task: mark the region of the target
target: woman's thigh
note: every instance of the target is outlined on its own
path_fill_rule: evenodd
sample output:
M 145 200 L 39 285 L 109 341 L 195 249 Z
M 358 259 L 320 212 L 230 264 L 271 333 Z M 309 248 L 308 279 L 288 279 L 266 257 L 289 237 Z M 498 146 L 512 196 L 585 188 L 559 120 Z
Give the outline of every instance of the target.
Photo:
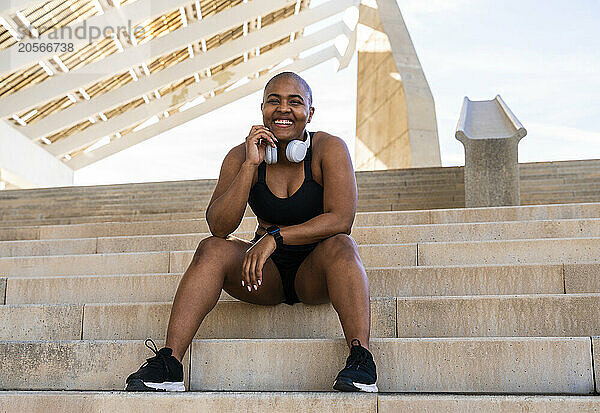
M 326 271 L 333 264 L 335 260 L 343 260 L 349 263 L 357 263 L 351 265 L 362 265 L 360 258 L 357 262 L 352 258 L 358 255 L 358 248 L 354 240 L 349 236 L 345 234 L 337 234 L 318 243 L 314 249 L 301 264 L 296 274 L 295 285 L 296 292 L 299 298 L 303 303 L 310 304 L 322 304 L 330 301 L 327 283 Z
M 249 242 L 234 236 L 230 236 L 225 239 L 214 237 L 212 242 L 220 244 L 218 256 L 216 259 L 228 260 L 228 265 L 225 266 L 226 270 L 223 288 L 228 294 L 242 301 L 262 305 L 273 305 L 281 303 L 285 300 L 283 287 L 278 269 L 269 257 L 265 263 L 262 273 L 262 285 L 256 290 L 248 291 L 247 287 L 241 285 L 242 277 L 242 266 L 245 255 L 245 251 L 253 245 Z

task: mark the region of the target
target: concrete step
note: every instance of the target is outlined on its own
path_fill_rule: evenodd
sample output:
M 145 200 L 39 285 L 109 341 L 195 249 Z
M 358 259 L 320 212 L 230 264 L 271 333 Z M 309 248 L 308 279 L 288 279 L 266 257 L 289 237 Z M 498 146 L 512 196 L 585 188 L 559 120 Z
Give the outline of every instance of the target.
M 366 226 L 465 223 L 544 220 L 600 218 L 600 203 L 585 203 L 581 204 L 564 204 L 483 208 L 469 208 L 405 211 L 361 212 L 357 214 L 354 223 L 354 228 Z M 168 215 L 147 216 L 147 221 L 140 219 L 133 222 L 123 222 L 132 217 L 117 216 L 116 222 L 94 222 L 36 226 L 20 225 L 17 221 L 12 228 L 7 224 L 4 228 L 0 228 L 0 240 L 23 239 L 83 238 L 96 237 L 134 235 L 200 233 L 209 231 L 204 216 L 193 219 L 181 219 Z M 256 226 L 256 217 L 247 216 L 242 221 L 238 231 L 252 231 Z M 251 211 L 247 209 L 249 215 Z
M 600 201 L 600 197 L 596 196 L 575 196 L 568 199 L 564 199 L 560 200 L 554 199 L 546 199 L 532 200 L 524 202 L 522 204 L 533 205 L 541 205 L 562 204 L 571 202 L 574 203 L 594 203 Z
M 1 220 L 46 220 L 89 217 L 87 216 L 99 217 L 119 215 L 139 215 L 173 213 L 184 213 L 192 211 L 204 212 L 208 203 L 208 199 L 204 200 L 195 200 L 191 202 L 171 202 L 151 205 L 138 204 L 132 205 L 102 205 L 92 204 L 76 208 L 57 207 L 53 209 L 41 208 L 9 208 L 0 216 Z M 374 211 L 386 208 L 390 205 L 410 207 L 417 210 L 419 204 L 432 205 L 438 208 L 446 208 L 455 201 L 457 208 L 464 199 L 464 192 L 453 193 L 443 193 L 435 195 L 415 196 L 408 194 L 387 195 L 382 197 L 375 197 L 363 198 L 358 201 L 357 209 L 368 211 L 370 207 Z
M 205 216 L 205 210 L 204 205 L 199 204 L 195 207 L 190 207 L 190 203 L 186 204 L 178 208 L 166 208 L 153 210 L 123 209 L 119 211 L 110 208 L 104 211 L 95 211 L 93 206 L 88 208 L 79 213 L 71 213 L 63 212 L 54 215 L 38 212 L 7 216 L 3 217 L 1 223 L 4 227 L 28 225 L 48 225 L 71 224 L 90 222 L 131 221 L 137 221 L 182 218 L 200 218 Z M 397 208 L 405 208 L 409 210 L 418 210 L 427 207 L 427 209 L 460 208 L 464 207 L 464 194 L 453 199 L 448 197 L 437 199 L 417 198 L 412 200 L 404 198 L 400 201 L 390 200 L 378 200 L 370 202 L 359 202 L 356 209 L 360 212 L 403 210 Z M 250 210 L 245 216 L 253 216 Z M 90 214 L 89 210 L 93 211 L 93 215 Z
M 189 212 L 142 214 L 136 214 L 134 210 L 131 214 L 122 215 L 124 214 L 110 215 L 74 217 L 45 219 L 39 218 L 18 219 L 10 220 L 4 220 L 0 221 L 0 227 L 32 226 L 47 225 L 64 225 L 85 223 L 94 222 L 128 222 L 165 220 L 182 219 L 199 219 L 204 217 L 204 211 L 193 210 L 195 211 Z
M 477 413 L 481 412 L 496 413 L 523 411 L 534 413 L 558 413 L 591 412 L 600 410 L 600 399 L 596 396 L 516 395 L 465 395 L 443 394 L 367 394 L 327 392 L 189 392 L 182 394 L 154 394 L 150 393 L 49 391 L 10 391 L 0 393 L 0 404 L 9 412 L 78 412 L 83 411 L 145 413 L 152 411 L 174 411 L 184 413 L 206 413 L 239 411 L 252 412 L 287 413 L 294 411 L 309 413 L 320 413 L 324 412 L 339 413 L 353 412 L 370 413 L 414 412 L 429 413 Z
M 207 413 L 240 411 L 247 412 L 261 412 L 284 413 L 294 412 L 319 413 L 325 412 L 344 413 L 351 411 L 369 413 L 384 412 L 377 407 L 378 396 L 374 394 L 365 394 L 330 392 L 257 392 L 253 393 L 241 392 L 189 392 L 182 394 L 111 392 L 96 392 L 9 391 L 0 393 L 0 403 L 3 407 L 2 411 L 17 413 L 58 412 L 111 412 L 146 413 L 150 411 L 162 412 L 167 411 L 186 413 Z M 561 397 L 560 406 L 595 406 L 584 396 Z M 548 402 L 540 400 L 535 405 L 546 406 Z M 528 400 L 527 405 L 532 404 Z
M 116 207 L 108 206 L 104 207 L 91 205 L 80 208 L 75 208 L 51 210 L 23 210 L 17 209 L 11 210 L 1 216 L 0 218 L 8 220 L 13 220 L 21 218 L 26 219 L 53 219 L 77 217 L 112 215 L 141 215 L 161 213 L 166 213 L 189 212 L 192 210 L 205 210 L 206 203 L 191 203 L 188 202 L 179 204 L 170 204 L 166 203 L 156 206 L 135 205 L 130 208 L 122 206 Z
M 152 200 L 140 200 L 119 202 L 112 200 L 101 201 L 90 199 L 69 200 L 62 202 L 50 202 L 38 201 L 31 203 L 21 201 L 7 202 L 0 203 L 1 210 L 0 215 L 3 219 L 52 219 L 87 216 L 92 209 L 95 215 L 121 213 L 126 214 L 133 211 L 138 214 L 177 212 L 184 212 L 189 210 L 192 204 L 201 209 L 205 208 L 210 198 L 210 194 L 196 196 L 156 198 Z M 458 201 L 464 200 L 464 190 L 462 186 L 449 189 L 447 185 L 412 188 L 404 186 L 396 187 L 391 185 L 384 194 L 380 192 L 379 186 L 371 189 L 359 189 L 358 205 L 362 208 L 385 204 L 397 206 L 408 206 L 425 201 L 429 203 L 439 202 L 440 207 L 453 200 Z M 574 197 L 598 197 L 600 193 L 600 185 L 588 183 L 580 184 L 567 183 L 563 185 L 537 186 L 529 188 L 523 187 L 521 199 L 523 203 L 539 200 L 565 200 L 573 202 Z
M 593 336 L 600 335 L 600 319 L 597 312 L 600 307 L 600 293 L 593 294 L 534 294 L 524 295 L 445 297 L 405 297 L 397 299 L 397 323 L 398 337 L 463 337 L 526 336 L 552 337 L 567 336 Z
M 359 245 L 359 252 L 366 267 L 426 265 L 425 266 L 496 264 L 553 263 L 585 263 L 600 262 L 597 252 L 600 247 L 600 237 L 571 238 L 554 239 L 448 242 L 393 244 L 367 244 Z M 193 256 L 193 250 L 188 251 L 116 253 L 19 257 L 0 258 L 0 273 L 9 277 L 24 277 L 54 275 L 73 275 L 114 274 L 125 273 L 138 274 L 162 272 L 184 272 Z
M 534 264 L 530 265 L 502 265 L 431 267 L 424 266 L 412 267 L 366 268 L 370 283 L 371 297 L 395 296 L 400 297 L 484 295 L 590 293 L 600 293 L 600 264 Z M 0 291 L 4 284 L 6 304 L 83 303 L 172 302 L 182 273 L 166 274 L 145 274 L 78 276 L 58 276 L 0 279 Z M 224 291 L 220 300 L 233 300 Z
M 25 197 L 16 196 L 11 198 L 0 199 L 0 206 L 9 207 L 15 207 L 22 206 L 35 208 L 45 205 L 51 207 L 80 205 L 80 203 L 104 205 L 109 204 L 120 205 L 154 203 L 164 202 L 166 200 L 184 200 L 207 199 L 211 197 L 214 187 L 200 190 L 193 188 L 174 191 L 164 189 L 145 192 L 114 193 L 82 194 L 64 192 L 55 194 L 51 196 Z M 381 179 L 370 182 L 357 182 L 359 193 L 359 199 L 361 194 L 370 195 L 382 195 L 377 189 L 384 185 L 388 191 L 385 193 L 421 193 L 425 192 L 431 193 L 465 189 L 462 180 L 433 178 L 425 180 L 403 180 Z M 548 184 L 561 184 L 560 179 L 548 180 Z
M 594 219 L 552 220 L 513 222 L 410 225 L 355 227 L 350 234 L 358 244 L 367 244 L 458 241 L 561 238 L 600 237 L 600 218 Z M 199 241 L 211 235 L 209 232 L 180 234 L 129 236 L 90 238 L 20 241 L 0 241 L 0 256 L 5 257 L 107 253 L 184 250 L 196 249 Z M 237 231 L 233 235 L 250 241 L 254 236 L 254 231 Z
M 118 274 L 122 273 L 139 274 L 161 272 L 184 272 L 191 261 L 194 251 L 151 252 L 106 254 L 61 255 L 53 256 L 21 257 L 12 257 L 0 258 L 0 274 L 10 277 L 20 276 L 24 277 L 54 275 L 69 275 Z M 365 266 L 377 266 L 416 265 L 417 244 L 371 244 L 359 246 L 359 252 Z
M 520 178 L 520 189 L 538 188 L 548 186 L 554 186 L 559 187 L 574 184 L 586 184 L 593 185 L 597 183 L 597 178 L 599 175 L 595 173 L 587 173 L 589 174 L 581 175 L 577 174 L 560 176 L 554 175 L 528 175 Z
M 546 263 L 567 263 L 600 262 L 600 237 L 585 237 L 574 239 L 563 238 L 528 240 L 511 240 L 420 243 L 418 245 L 418 265 L 440 265 L 499 264 Z
M 3 218 L 2 226 L 12 226 L 21 224 L 36 225 L 53 225 L 70 223 L 120 221 L 155 219 L 152 215 L 169 214 L 174 216 L 191 218 L 203 216 L 206 203 L 198 202 L 196 208 L 190 208 L 190 203 L 185 203 L 181 206 L 166 205 L 160 208 L 146 208 L 142 206 L 137 206 L 130 208 L 121 208 L 121 212 L 116 215 L 114 210 L 109 208 L 106 213 L 89 216 L 85 210 L 75 213 L 60 212 L 60 214 L 51 214 L 41 211 L 25 214 L 11 214 Z M 360 211 L 400 211 L 404 210 L 464 208 L 464 192 L 454 192 L 438 196 L 426 194 L 422 196 L 408 198 L 403 194 L 396 196 L 370 200 L 359 200 L 357 208 Z M 522 205 L 532 205 L 600 202 L 600 190 L 586 191 L 566 191 L 543 192 L 529 194 L 523 191 L 521 201 Z M 90 206 L 88 210 L 94 208 Z
M 79 197 L 85 197 L 91 199 L 117 197 L 135 199 L 154 196 L 158 193 L 178 195 L 179 194 L 202 194 L 211 193 L 217 180 L 184 181 L 117 185 L 81 187 L 46 188 L 31 190 L 21 190 L 3 191 L 0 202 L 27 199 L 35 200 L 52 199 L 75 199 Z M 383 172 L 357 172 L 357 185 L 367 187 L 376 186 L 385 183 L 408 186 L 412 185 L 426 186 L 430 184 L 462 184 L 463 175 L 462 170 L 448 173 L 447 168 L 438 168 L 426 173 L 408 173 L 404 170 L 395 170 Z M 600 168 L 587 166 L 554 169 L 542 168 L 529 168 L 521 166 L 521 181 L 530 184 L 538 181 L 541 185 L 551 183 L 558 184 L 591 181 L 600 175 Z
M 372 298 L 371 303 L 371 337 L 421 337 L 554 337 L 593 336 L 600 335 L 600 319 L 597 315 L 600 304 L 600 293 L 592 294 L 551 294 L 496 296 L 431 297 Z M 0 340 L 119 340 L 153 338 L 164 339 L 172 305 L 169 301 L 163 303 L 28 305 L 0 305 Z M 343 334 L 335 311 L 330 304 L 311 306 L 300 304 L 294 305 L 261 306 L 235 301 L 220 301 L 202 324 L 195 338 L 261 338 L 342 338 Z
M 557 199 L 559 200 L 564 199 L 573 199 L 577 197 L 594 197 L 600 195 L 600 188 L 591 188 L 587 190 L 581 190 L 575 191 L 567 187 L 568 188 L 562 189 L 543 191 L 531 191 L 527 193 L 523 194 L 523 200 L 527 201 L 528 200 L 534 201 L 538 200 Z
M 533 393 L 556 394 L 590 394 L 594 392 L 594 378 L 591 348 L 600 348 L 599 338 L 581 337 L 482 337 L 478 338 L 463 338 L 373 339 L 370 347 L 378 367 L 378 386 L 381 392 L 443 392 L 516 394 Z M 190 366 L 189 388 L 193 390 L 244 391 L 330 391 L 335 376 L 345 363 L 348 350 L 343 339 L 251 339 L 229 340 L 208 339 L 193 341 L 190 352 L 191 363 L 185 360 L 184 371 Z M 137 369 L 145 358 L 151 355 L 141 341 L 74 340 L 69 341 L 0 341 L 0 363 L 3 367 L 2 389 L 16 390 L 110 390 L 121 389 L 128 374 Z M 600 365 L 594 352 L 595 366 Z
M 5 206 L 38 206 L 41 204 L 47 204 L 53 206 L 68 206 L 74 203 L 84 202 L 89 203 L 107 204 L 111 203 L 116 204 L 130 204 L 149 202 L 149 203 L 163 201 L 169 199 L 184 200 L 182 199 L 192 200 L 196 198 L 211 197 L 214 188 L 210 188 L 205 190 L 185 189 L 187 190 L 169 191 L 163 190 L 159 191 L 122 193 L 114 194 L 97 194 L 92 195 L 80 194 L 72 194 L 64 193 L 51 196 L 29 197 L 16 197 L 8 199 L 0 199 L 0 205 Z
M 555 238 L 523 240 L 475 241 L 453 242 L 432 242 L 401 244 L 364 244 L 359 246 L 359 252 L 365 266 L 396 266 L 423 265 L 430 266 L 498 264 L 571 263 L 593 263 L 600 262 L 600 237 L 585 237 L 583 238 Z M 193 256 L 193 251 L 172 252 L 170 264 L 171 272 L 181 272 L 185 271 Z M 30 258 L 25 257 L 13 259 L 21 259 L 25 260 Z M 0 259 L 0 271 L 2 268 L 2 259 Z M 415 261 L 415 249 L 417 257 Z
M 81 339 L 120 340 L 153 338 L 164 339 L 172 305 L 171 301 L 159 303 L 101 304 L 5 305 L 0 307 L 0 340 L 77 340 Z M 336 312 L 330 304 L 311 306 L 300 304 L 292 306 L 282 304 L 275 306 L 259 306 L 237 301 L 220 301 L 203 322 L 195 337 L 200 338 L 344 338 Z M 373 298 L 371 302 L 371 337 L 396 337 L 396 298 Z

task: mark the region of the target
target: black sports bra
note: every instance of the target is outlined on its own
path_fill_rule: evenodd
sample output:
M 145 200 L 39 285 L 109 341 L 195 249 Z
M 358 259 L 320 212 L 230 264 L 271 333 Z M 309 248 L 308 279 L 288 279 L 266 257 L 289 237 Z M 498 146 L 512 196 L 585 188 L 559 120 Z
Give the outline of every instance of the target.
M 311 142 L 304 160 L 304 170 L 305 178 L 299 189 L 290 196 L 286 198 L 280 198 L 274 195 L 268 187 L 266 183 L 266 163 L 264 160 L 258 167 L 258 180 L 252 187 L 249 194 L 248 203 L 257 217 L 269 223 L 277 225 L 295 225 L 305 222 L 314 217 L 323 213 L 323 187 L 312 178 L 311 166 L 312 152 L 312 144 L 314 132 L 310 132 Z

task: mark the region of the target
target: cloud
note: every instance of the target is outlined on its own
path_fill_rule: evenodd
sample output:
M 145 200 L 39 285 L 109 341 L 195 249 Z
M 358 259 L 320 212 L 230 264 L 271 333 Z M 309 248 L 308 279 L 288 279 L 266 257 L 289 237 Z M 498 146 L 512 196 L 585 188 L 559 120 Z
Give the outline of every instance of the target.
M 577 128 L 569 127 L 546 123 L 541 123 L 531 122 L 527 124 L 528 135 L 545 136 L 543 137 L 564 141 L 568 144 L 573 145 L 582 144 L 591 145 L 600 149 L 600 132 L 589 131 Z
M 554 54 L 527 49 L 507 47 L 483 48 L 472 47 L 468 49 L 443 49 L 422 51 L 422 58 L 431 68 L 441 67 L 445 68 L 445 73 L 449 76 L 453 76 L 457 72 L 475 73 L 477 72 L 498 73 L 505 75 L 512 75 L 516 74 L 545 76 L 549 77 L 556 76 L 596 76 L 600 69 L 600 58 L 596 55 L 575 52 Z

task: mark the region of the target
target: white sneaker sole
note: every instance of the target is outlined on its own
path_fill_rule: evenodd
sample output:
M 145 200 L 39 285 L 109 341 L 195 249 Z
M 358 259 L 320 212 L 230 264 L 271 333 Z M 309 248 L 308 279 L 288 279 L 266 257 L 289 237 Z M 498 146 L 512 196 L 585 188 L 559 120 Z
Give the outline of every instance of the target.
M 158 383 L 144 382 L 144 384 L 148 387 L 160 390 L 171 391 L 176 391 L 181 392 L 185 391 L 185 387 L 183 382 L 168 382 Z
M 378 388 L 377 388 L 376 384 L 365 384 L 353 382 L 351 383 L 357 388 L 364 392 L 378 392 Z

